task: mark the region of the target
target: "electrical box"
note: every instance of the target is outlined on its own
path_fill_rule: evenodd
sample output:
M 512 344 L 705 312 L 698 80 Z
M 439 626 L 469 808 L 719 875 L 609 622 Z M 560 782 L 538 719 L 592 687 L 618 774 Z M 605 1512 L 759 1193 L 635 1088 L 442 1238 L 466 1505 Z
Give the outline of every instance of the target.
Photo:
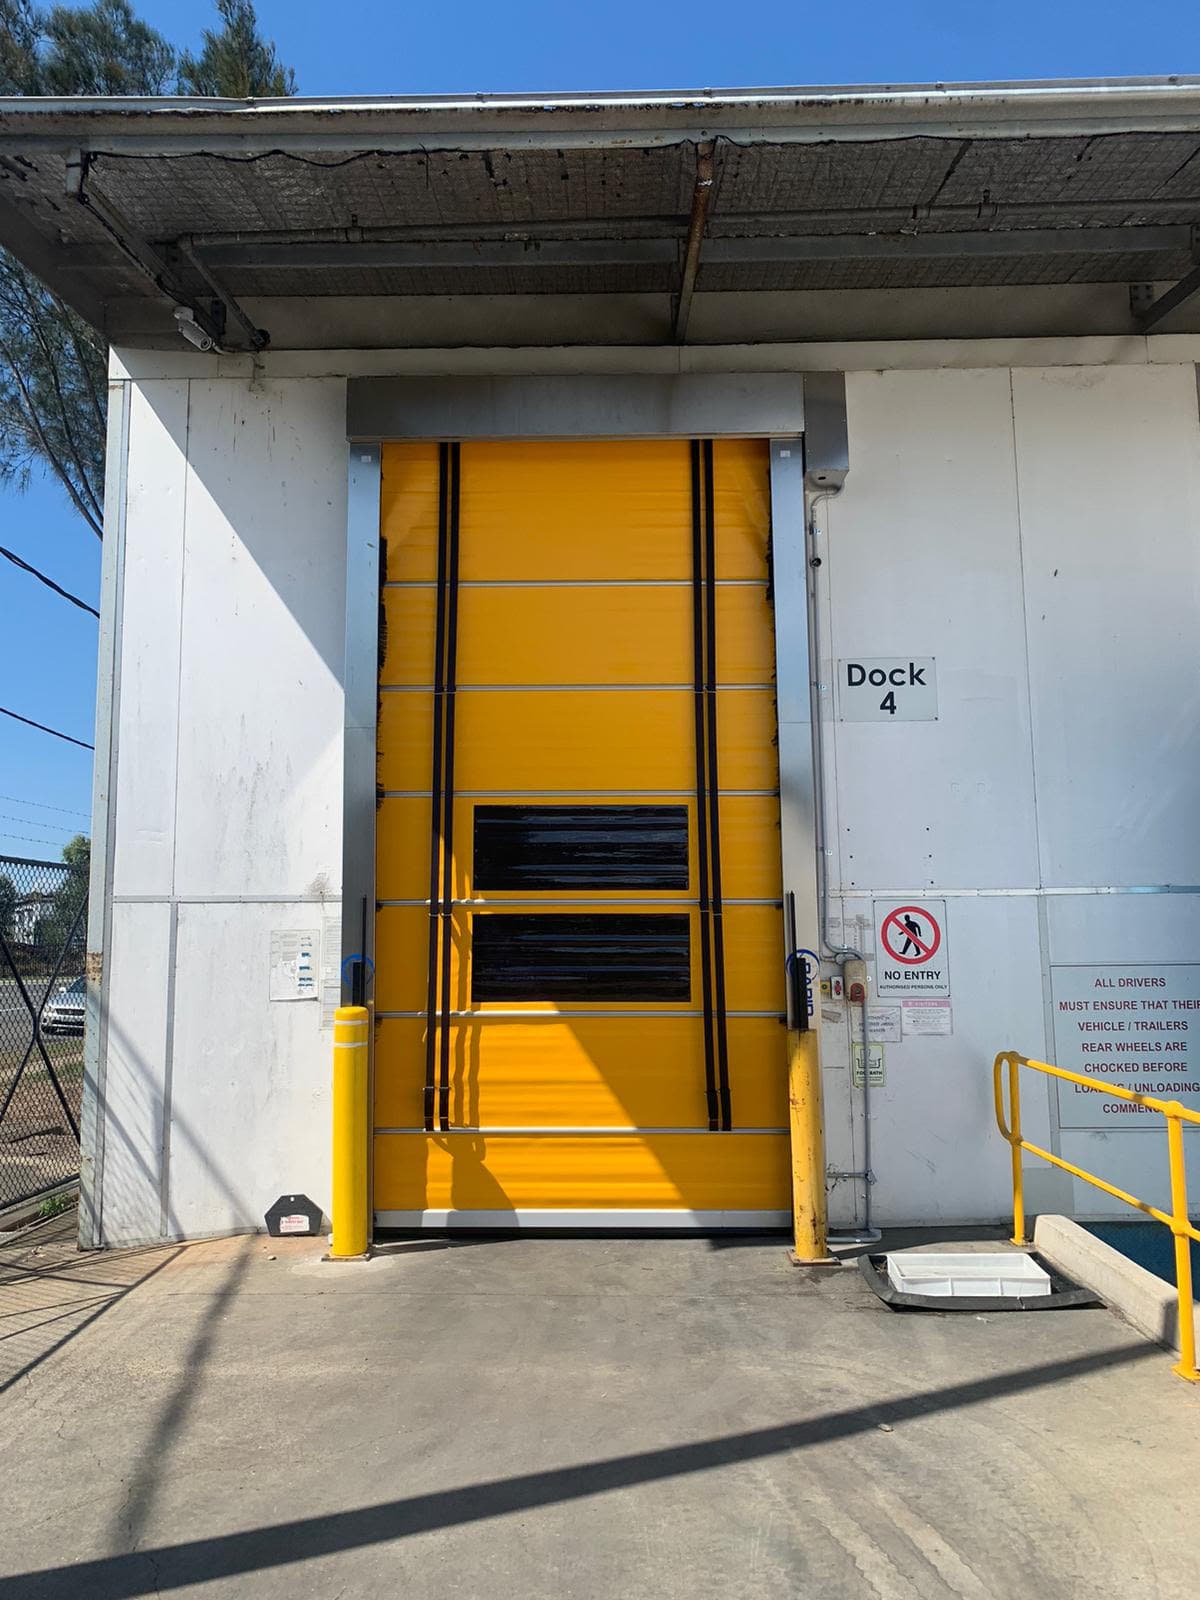
M 838 372 L 805 373 L 803 381 L 804 407 L 804 451 L 806 484 L 813 490 L 840 490 L 848 473 L 848 435 L 845 393 L 845 374 Z
M 867 997 L 867 972 L 865 960 L 858 958 L 852 958 L 843 963 L 842 969 L 847 997 L 852 1004 L 865 1004 Z

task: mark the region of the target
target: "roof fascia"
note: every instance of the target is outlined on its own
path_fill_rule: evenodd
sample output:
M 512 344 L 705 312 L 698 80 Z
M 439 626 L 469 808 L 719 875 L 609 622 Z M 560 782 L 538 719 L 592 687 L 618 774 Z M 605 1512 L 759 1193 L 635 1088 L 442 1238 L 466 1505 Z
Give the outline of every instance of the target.
M 617 95 L 547 96 L 480 96 L 464 99 L 205 101 L 159 98 L 0 99 L 0 146 L 35 150 L 80 145 L 132 153 L 224 153 L 248 155 L 289 148 L 309 151 L 631 147 L 644 148 L 719 137 L 746 143 L 797 143 L 913 138 L 1064 137 L 1145 132 L 1200 131 L 1200 77 L 1160 79 L 802 90 L 743 90 Z

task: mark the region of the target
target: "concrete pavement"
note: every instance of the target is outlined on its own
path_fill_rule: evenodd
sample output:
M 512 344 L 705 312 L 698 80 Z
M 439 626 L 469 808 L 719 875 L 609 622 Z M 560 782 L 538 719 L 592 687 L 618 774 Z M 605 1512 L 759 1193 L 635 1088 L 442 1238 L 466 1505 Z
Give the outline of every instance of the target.
M 1194 1486 L 1200 1471 L 1200 1397 L 1170 1374 L 1170 1359 L 1103 1310 L 990 1316 L 893 1314 L 872 1297 L 851 1266 L 814 1276 L 790 1267 L 781 1240 L 429 1239 L 398 1243 L 367 1265 L 325 1265 L 319 1241 L 242 1240 L 81 1257 L 54 1226 L 0 1249 L 0 1401 L 6 1484 L 0 1600 L 108 1600 L 136 1596 L 472 1600 L 747 1600 L 796 1594 L 830 1600 L 1184 1599 L 1195 1594 Z

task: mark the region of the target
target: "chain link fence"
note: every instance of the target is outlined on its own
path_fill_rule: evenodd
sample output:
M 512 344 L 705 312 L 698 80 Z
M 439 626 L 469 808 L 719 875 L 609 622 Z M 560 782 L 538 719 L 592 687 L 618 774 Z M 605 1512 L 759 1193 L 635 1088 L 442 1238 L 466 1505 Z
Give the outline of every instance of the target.
M 33 1198 L 79 1175 L 79 1126 L 86 1000 L 84 974 L 88 875 L 86 867 L 0 856 L 0 1208 Z

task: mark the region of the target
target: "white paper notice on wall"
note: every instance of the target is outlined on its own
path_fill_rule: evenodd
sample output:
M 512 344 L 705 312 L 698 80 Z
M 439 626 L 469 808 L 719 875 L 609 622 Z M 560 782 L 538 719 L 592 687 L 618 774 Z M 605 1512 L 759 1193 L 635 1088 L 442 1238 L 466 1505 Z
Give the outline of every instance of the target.
M 936 661 L 930 657 L 864 657 L 838 660 L 838 717 L 845 721 L 886 721 L 937 720 Z
M 269 997 L 271 1001 L 317 1000 L 319 995 L 320 932 L 315 929 L 305 930 L 273 930 L 270 936 Z
M 1055 1065 L 1105 1084 L 1200 1109 L 1200 964 L 1128 965 L 1116 966 L 1052 965 L 1051 985 L 1054 1019 Z M 1162 1135 L 1163 1120 L 1157 1112 L 1057 1079 L 1060 1126 L 1069 1128 L 1146 1129 Z
M 945 900 L 937 899 L 919 901 L 875 901 L 875 993 L 880 997 L 950 997 L 950 987 Z
M 885 1058 L 884 1045 L 880 1043 L 870 1043 L 867 1047 L 869 1054 L 869 1087 L 882 1087 L 885 1083 Z M 854 1087 L 864 1087 L 864 1048 L 861 1042 L 853 1044 L 853 1064 L 852 1077 Z
M 332 1029 L 335 1019 L 335 1012 L 341 1002 L 341 916 L 340 907 L 323 917 L 321 940 L 322 957 L 321 966 L 321 1010 L 320 1025 L 322 1029 Z
M 905 998 L 901 1003 L 904 1036 L 945 1036 L 953 1033 L 951 1003 L 948 999 L 922 998 Z
M 900 1042 L 902 1037 L 902 1019 L 900 1006 L 884 1005 L 867 1005 L 867 1019 L 869 1042 L 876 1043 Z M 852 1007 L 852 1038 L 862 1041 L 862 1013 L 860 1007 Z

